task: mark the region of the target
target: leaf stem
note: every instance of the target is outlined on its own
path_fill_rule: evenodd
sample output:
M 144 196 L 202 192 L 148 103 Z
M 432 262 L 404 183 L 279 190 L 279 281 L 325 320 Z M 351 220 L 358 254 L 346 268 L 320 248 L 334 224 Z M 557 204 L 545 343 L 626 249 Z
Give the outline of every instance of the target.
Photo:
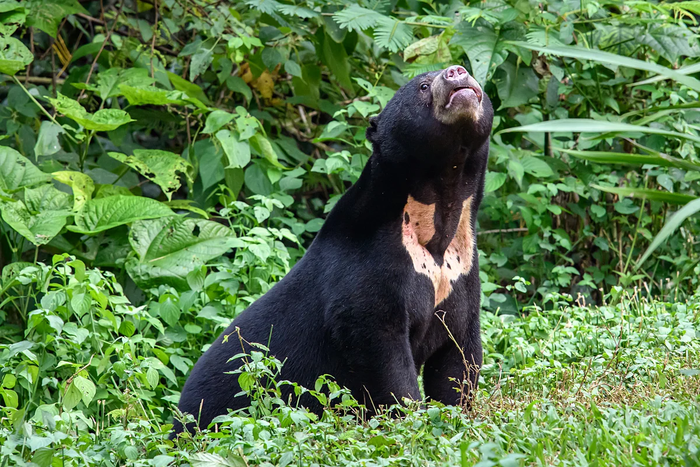
M 27 95 L 40 109 L 53 123 L 63 128 L 63 126 L 59 124 L 53 116 L 43 107 L 15 76 L 12 77 L 16 84 L 20 86 Z M 66 136 L 72 141 L 77 144 L 79 142 L 71 136 L 67 131 Z
M 627 260 L 624 267 L 623 274 L 626 274 L 633 254 L 635 245 L 639 230 L 641 220 L 644 215 L 644 210 L 646 198 L 645 196 L 642 200 L 640 212 L 634 234 L 632 242 Z M 645 189 L 647 189 L 648 181 L 649 179 L 647 175 L 645 182 Z

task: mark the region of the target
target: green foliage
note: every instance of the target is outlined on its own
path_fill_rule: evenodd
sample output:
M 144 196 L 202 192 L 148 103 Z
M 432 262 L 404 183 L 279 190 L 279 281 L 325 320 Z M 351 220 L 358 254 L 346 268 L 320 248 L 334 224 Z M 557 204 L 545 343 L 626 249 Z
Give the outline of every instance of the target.
M 1 34 L 7 75 L 17 75 L 0 89 L 7 105 L 1 112 L 3 146 L 0 183 L 3 219 L 1 247 L 5 264 L 67 251 L 89 264 L 105 266 L 147 290 L 156 283 L 183 284 L 188 271 L 231 253 L 238 243 L 230 241 L 173 269 L 178 271 L 151 278 L 154 268 L 130 242 L 135 226 L 224 221 L 233 203 L 259 195 L 283 201 L 262 224 L 266 228 L 288 227 L 299 243 L 283 240 L 288 257 L 297 259 L 339 196 L 355 181 L 371 150 L 363 135 L 369 117 L 380 111 L 397 87 L 416 74 L 462 62 L 485 87 L 497 110 L 485 196 L 478 222 L 485 309 L 516 312 L 516 303 L 532 303 L 561 288 L 598 300 L 613 284 L 644 280 L 650 291 L 660 291 L 670 275 L 686 294 L 696 288 L 696 244 L 686 241 L 698 228 L 686 223 L 661 244 L 658 253 L 636 276 L 630 272 L 670 213 L 668 205 L 696 199 L 700 114 L 696 60 L 700 52 L 692 2 L 657 5 L 629 1 L 623 8 L 590 4 L 584 8 L 554 1 L 537 8 L 498 0 L 480 6 L 373 2 L 339 4 L 254 1 L 227 6 L 201 0 L 190 5 L 168 0 L 137 7 L 70 2 L 4 2 Z M 68 209 L 26 204 L 24 190 L 50 185 L 70 197 Z M 524 292 L 503 287 L 516 275 L 529 278 Z
M 511 465 L 562 463 L 619 465 L 699 462 L 697 420 L 698 303 L 693 294 L 699 284 L 697 208 L 700 136 L 698 2 L 543 2 L 343 2 L 256 0 L 241 2 L 190 1 L 4 0 L 0 6 L 0 395 L 4 404 L 0 452 L 11 464 L 278 465 L 402 464 Z M 320 386 L 330 387 L 329 412 L 320 420 L 279 400 L 279 384 L 260 386 L 262 376 L 276 376 L 280 363 L 260 348 L 240 375 L 257 401 L 252 412 L 223 417 L 216 433 L 202 433 L 173 446 L 164 437 L 184 378 L 203 350 L 230 320 L 276 283 L 301 256 L 337 200 L 358 177 L 372 152 L 364 134 L 369 121 L 410 77 L 455 63 L 464 65 L 484 87 L 496 109 L 485 195 L 477 221 L 484 313 L 485 365 L 474 416 L 453 408 L 411 407 L 400 420 L 382 416 L 359 424 L 333 405 L 339 401 L 347 412 L 363 410 L 329 379 L 308 390 L 321 399 Z M 564 292 L 600 308 L 564 305 Z M 676 303 L 639 301 L 641 291 Z M 620 300 L 620 287 L 636 287 L 634 296 Z
M 327 409 L 321 418 L 284 402 L 279 388 L 290 383 L 277 379 L 283 363 L 271 356 L 263 345 L 256 345 L 251 353 L 231 356 L 245 361 L 236 377 L 253 399 L 252 408 L 218 417 L 212 427 L 173 442 L 166 439 L 181 384 L 206 343 L 226 326 L 233 311 L 222 305 L 233 297 L 216 292 L 228 282 L 245 276 L 219 266 L 206 275 L 202 268 L 187 276 L 189 289 L 182 292 L 162 285 L 151 303 L 134 307 L 114 275 L 86 267 L 82 261 L 65 255 L 54 257 L 51 265 L 29 264 L 4 270 L 3 290 L 25 313 L 26 329 L 3 327 L 8 342 L 0 343 L 0 394 L 4 403 L 0 437 L 0 453 L 15 466 L 31 462 L 41 465 L 122 465 L 138 461 L 143 465 L 336 465 L 349 463 L 471 465 L 480 462 L 497 465 L 547 464 L 553 458 L 576 465 L 651 465 L 697 461 L 700 438 L 697 395 L 700 385 L 699 298 L 694 296 L 687 304 L 642 301 L 615 286 L 600 309 L 574 305 L 571 298 L 557 293 L 548 297 L 554 308 L 547 312 L 531 306 L 523 317 L 483 313 L 484 366 L 472 413 L 456 407 L 410 404 L 398 418 L 385 413 L 366 421 L 353 417 L 364 409 L 329 377 L 320 378 L 314 388 L 294 388 L 317 397 Z M 521 279 L 513 287 L 527 286 Z

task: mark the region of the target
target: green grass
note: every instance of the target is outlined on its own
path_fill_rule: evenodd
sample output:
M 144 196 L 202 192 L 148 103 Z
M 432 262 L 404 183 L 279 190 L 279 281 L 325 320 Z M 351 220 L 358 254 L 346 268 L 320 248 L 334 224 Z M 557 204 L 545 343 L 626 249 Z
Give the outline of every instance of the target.
M 482 321 L 485 363 L 473 410 L 414 404 L 397 417 L 382 415 L 369 420 L 359 420 L 351 413 L 358 410 L 339 390 L 334 401 L 345 400 L 347 411 L 329 411 L 319 420 L 302 409 L 287 407 L 274 397 L 274 391 L 264 393 L 253 416 L 241 414 L 225 416 L 210 432 L 203 431 L 173 443 L 167 440 L 170 412 L 176 399 L 156 378 L 151 387 L 135 379 L 124 385 L 112 376 L 97 379 L 94 400 L 78 401 L 68 410 L 65 405 L 66 394 L 53 403 L 48 388 L 57 385 L 49 367 L 38 370 L 46 374 L 26 411 L 6 408 L 0 429 L 0 466 L 19 465 L 60 466 L 67 465 L 322 466 L 446 465 L 463 466 L 577 465 L 612 466 L 700 465 L 700 304 L 700 298 L 686 303 L 652 302 L 622 293 L 614 303 L 598 308 L 571 306 L 562 295 L 557 309 L 548 312 L 530 308 L 525 316 L 483 314 Z M 139 333 L 123 341 L 128 350 L 120 350 L 120 363 L 129 359 L 146 339 Z M 0 362 L 7 371 L 11 346 L 0 346 Z M 270 359 L 263 358 L 252 375 L 268 370 Z M 19 381 L 26 368 L 18 363 L 15 373 Z M 101 284 L 92 270 L 92 281 Z

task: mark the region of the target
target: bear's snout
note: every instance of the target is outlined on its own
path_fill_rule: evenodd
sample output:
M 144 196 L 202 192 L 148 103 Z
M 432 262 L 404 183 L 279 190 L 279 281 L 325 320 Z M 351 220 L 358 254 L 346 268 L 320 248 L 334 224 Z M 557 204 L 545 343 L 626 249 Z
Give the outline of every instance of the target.
M 460 122 L 477 122 L 483 112 L 481 106 L 484 96 L 482 88 L 463 66 L 453 65 L 436 74 L 432 84 L 433 113 L 442 123 L 450 125 Z
M 454 65 L 449 67 L 445 70 L 443 74 L 443 78 L 447 80 L 454 80 L 458 79 L 463 75 L 468 75 L 467 70 L 463 67 L 458 65 Z

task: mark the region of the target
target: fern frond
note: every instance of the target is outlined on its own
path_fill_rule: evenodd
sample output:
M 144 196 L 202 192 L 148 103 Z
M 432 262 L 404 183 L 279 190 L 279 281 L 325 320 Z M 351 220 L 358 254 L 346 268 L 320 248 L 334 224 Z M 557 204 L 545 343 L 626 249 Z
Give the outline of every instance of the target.
M 282 4 L 279 7 L 279 12 L 286 15 L 290 16 L 294 16 L 305 19 L 319 16 L 319 13 L 315 11 L 303 6 Z
M 416 63 L 412 63 L 407 66 L 403 71 L 403 75 L 408 78 L 412 78 L 419 75 L 427 72 L 432 71 L 440 70 L 449 65 L 445 63 L 422 64 Z
M 418 16 L 410 18 L 407 18 L 407 21 L 414 22 L 418 22 L 436 25 L 441 26 L 447 26 L 453 23 L 454 20 L 451 18 L 443 16 L 429 15 L 424 16 Z
M 281 4 L 275 0 L 246 0 L 245 4 L 252 8 L 254 8 L 264 13 L 271 14 L 275 12 L 280 8 Z
M 385 20 L 381 20 L 374 31 L 374 36 L 375 42 L 378 46 L 389 50 L 392 52 L 397 52 L 410 45 L 414 38 L 413 33 L 413 28 L 401 21 L 391 18 L 386 18 Z
M 352 5 L 334 14 L 333 19 L 339 24 L 341 28 L 350 29 L 360 32 L 365 29 L 372 28 L 381 20 L 389 18 L 375 11 L 361 7 L 356 4 L 352 4 Z
M 368 0 L 370 1 L 363 2 L 368 9 L 387 15 L 391 14 L 392 8 L 392 4 L 392 0 Z

